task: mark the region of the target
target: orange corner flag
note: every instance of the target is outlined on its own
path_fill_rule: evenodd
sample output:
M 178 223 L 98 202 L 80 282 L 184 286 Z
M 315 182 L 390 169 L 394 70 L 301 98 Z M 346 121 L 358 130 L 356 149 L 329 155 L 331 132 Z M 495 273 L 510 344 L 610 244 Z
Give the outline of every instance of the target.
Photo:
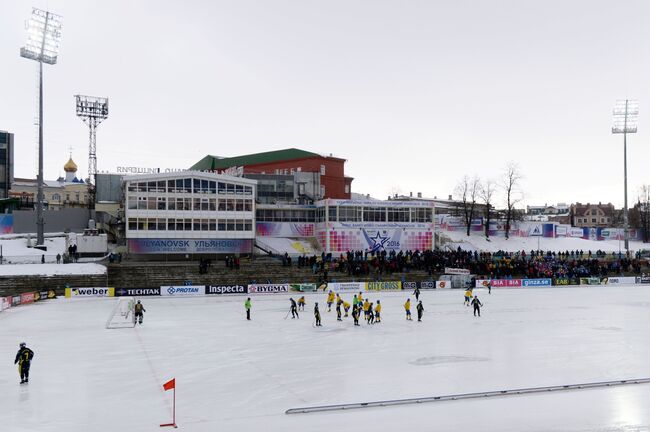
M 163 384 L 163 387 L 165 391 L 173 389 L 175 389 L 175 378 L 174 378 Z

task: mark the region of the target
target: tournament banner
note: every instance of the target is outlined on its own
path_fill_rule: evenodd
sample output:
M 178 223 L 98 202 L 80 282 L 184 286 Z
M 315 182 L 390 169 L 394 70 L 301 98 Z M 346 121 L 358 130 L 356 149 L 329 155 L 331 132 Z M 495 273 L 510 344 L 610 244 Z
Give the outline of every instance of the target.
M 580 285 L 600 285 L 601 283 L 601 278 L 597 277 L 583 277 L 581 278 L 580 279 Z
M 317 285 L 313 283 L 301 283 L 297 284 L 290 284 L 290 291 L 307 292 L 313 292 L 317 290 Z
M 176 297 L 185 296 L 193 296 L 204 295 L 204 290 L 205 286 L 190 286 L 160 286 L 160 296 L 172 296 Z
M 35 301 L 35 293 L 33 292 L 29 293 L 23 293 L 20 295 L 21 299 L 21 304 L 25 304 L 32 303 Z
M 402 289 L 402 285 L 401 281 L 390 281 L 388 282 L 366 282 L 366 289 L 369 291 L 373 291 L 377 290 L 382 291 L 396 291 Z
M 127 239 L 128 249 L 131 253 L 140 254 L 193 253 L 248 253 L 252 250 L 253 244 L 253 239 Z
M 628 284 L 632 284 L 636 283 L 636 278 L 634 277 L 603 277 L 605 278 L 601 278 L 601 284 L 613 285 Z
M 235 285 L 217 285 L 211 286 L 209 285 L 205 287 L 205 294 L 208 295 L 236 294 L 244 294 L 248 293 L 248 286 L 233 284 Z
M 115 288 L 115 296 L 161 296 L 161 290 L 160 286 L 155 288 Z
M 466 269 L 456 268 L 449 268 L 445 267 L 444 274 L 457 275 L 468 275 L 470 274 L 470 270 Z
M 114 297 L 114 288 L 110 287 L 90 287 L 88 288 L 65 288 L 65 298 L 86 297 Z
M 552 280 L 550 279 L 523 279 L 522 282 L 522 286 L 525 287 L 551 286 L 552 284 Z
M 289 293 L 289 284 L 249 284 L 248 287 L 248 292 L 252 294 L 262 294 L 285 293 Z
M 335 292 L 360 292 L 365 290 L 365 282 L 343 282 L 341 283 L 329 283 L 326 288 Z

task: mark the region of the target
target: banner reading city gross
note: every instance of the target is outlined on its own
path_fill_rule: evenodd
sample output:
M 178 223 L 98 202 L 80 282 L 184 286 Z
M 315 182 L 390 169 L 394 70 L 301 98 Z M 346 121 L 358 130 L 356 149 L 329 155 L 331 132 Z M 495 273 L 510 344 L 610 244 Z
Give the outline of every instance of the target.
M 248 287 L 248 293 L 253 294 L 266 294 L 285 293 L 289 293 L 289 284 L 249 284 Z
M 395 291 L 402 289 L 402 281 L 389 281 L 387 282 L 367 282 L 366 285 L 367 290 Z

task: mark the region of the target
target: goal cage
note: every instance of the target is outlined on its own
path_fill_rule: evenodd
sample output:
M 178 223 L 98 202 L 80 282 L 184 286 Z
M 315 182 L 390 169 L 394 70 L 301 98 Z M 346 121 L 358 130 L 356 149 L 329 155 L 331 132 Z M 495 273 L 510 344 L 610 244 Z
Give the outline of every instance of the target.
M 136 323 L 134 310 L 135 304 L 135 298 L 131 297 L 121 297 L 117 302 L 110 315 L 106 324 L 106 329 L 127 328 L 134 328 Z

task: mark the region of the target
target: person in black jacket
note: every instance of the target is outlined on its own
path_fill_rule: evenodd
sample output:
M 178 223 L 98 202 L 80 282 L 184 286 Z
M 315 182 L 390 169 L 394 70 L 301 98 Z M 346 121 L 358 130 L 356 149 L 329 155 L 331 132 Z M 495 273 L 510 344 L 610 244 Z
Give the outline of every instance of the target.
M 471 303 L 473 306 L 474 316 L 477 316 L 477 312 L 479 317 L 480 317 L 480 307 L 484 305 L 480 302 L 480 301 L 477 296 L 475 296 Z
M 146 312 L 146 311 L 140 301 L 139 299 L 136 304 L 134 309 L 135 315 L 136 323 L 142 324 L 143 320 L 143 313 Z
M 318 304 L 316 301 L 314 309 L 315 323 L 316 326 L 321 326 L 321 318 L 318 306 Z
M 29 372 L 31 361 L 34 357 L 34 353 L 31 349 L 27 348 L 25 343 L 21 342 L 19 350 L 15 358 L 14 364 L 18 363 L 19 367 L 19 372 L 21 379 L 20 385 L 21 384 L 27 383 L 29 378 Z
M 416 307 L 417 310 L 418 320 L 420 323 L 423 315 L 424 308 L 421 301 L 420 300 Z
M 292 319 L 299 318 L 296 301 L 292 298 L 290 298 L 291 305 L 291 309 L 290 310 L 292 315 Z

